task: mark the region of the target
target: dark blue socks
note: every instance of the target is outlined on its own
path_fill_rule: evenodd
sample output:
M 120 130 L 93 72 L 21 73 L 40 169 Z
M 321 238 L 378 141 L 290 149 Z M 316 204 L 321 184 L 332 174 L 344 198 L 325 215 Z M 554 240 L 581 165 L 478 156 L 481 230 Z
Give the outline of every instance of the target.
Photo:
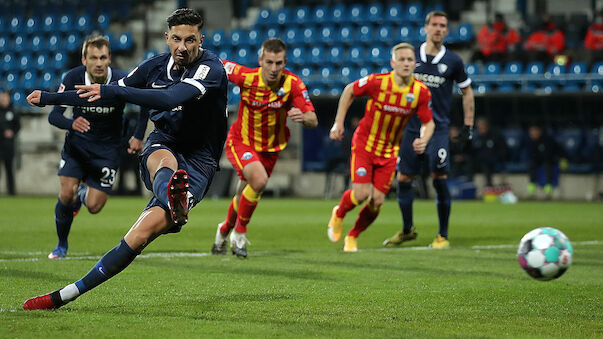
M 168 201 L 167 186 L 174 172 L 173 170 L 167 167 L 161 167 L 156 173 L 154 177 L 153 186 L 153 192 L 155 196 L 161 203 L 165 204 L 166 207 L 169 206 Z
M 436 204 L 439 220 L 439 233 L 442 237 L 447 238 L 448 236 L 448 229 L 449 219 L 451 207 L 451 198 L 446 179 L 433 179 L 433 185 L 437 193 L 436 200 Z
M 411 229 L 413 225 L 413 211 L 412 206 L 414 198 L 414 193 L 411 182 L 402 182 L 398 181 L 397 198 L 403 221 L 403 233 L 410 233 Z
M 75 285 L 79 291 L 80 295 L 94 288 L 125 269 L 134 259 L 139 254 L 128 246 L 124 239 L 122 239 L 119 245 L 118 245 L 104 255 L 90 271 L 81 279 L 75 282 Z
M 58 246 L 67 249 L 68 247 L 68 237 L 72 223 L 73 219 L 73 214 L 74 210 L 72 205 L 63 205 L 59 198 L 55 206 L 55 216 L 56 228 L 58 239 Z

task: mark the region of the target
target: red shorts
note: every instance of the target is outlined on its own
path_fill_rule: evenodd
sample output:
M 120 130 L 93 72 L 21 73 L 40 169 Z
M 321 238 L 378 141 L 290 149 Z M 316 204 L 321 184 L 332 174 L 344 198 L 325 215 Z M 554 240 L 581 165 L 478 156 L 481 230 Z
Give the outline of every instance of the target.
M 353 183 L 362 184 L 368 183 L 372 184 L 374 188 L 386 194 L 389 192 L 393 178 L 395 174 L 397 157 L 385 158 L 376 156 L 362 149 L 357 149 L 356 146 L 352 146 L 350 167 L 351 178 Z
M 245 180 L 243 173 L 243 168 L 248 164 L 255 161 L 260 161 L 265 169 L 269 177 L 270 177 L 279 155 L 279 152 L 258 152 L 251 146 L 244 145 L 242 142 L 228 138 L 226 142 L 225 153 L 228 159 L 237 173 L 241 180 Z

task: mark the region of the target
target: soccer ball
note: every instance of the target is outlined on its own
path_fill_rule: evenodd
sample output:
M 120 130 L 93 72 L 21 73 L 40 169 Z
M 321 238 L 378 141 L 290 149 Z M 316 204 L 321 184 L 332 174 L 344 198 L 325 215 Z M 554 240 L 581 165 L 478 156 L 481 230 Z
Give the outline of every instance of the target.
M 566 235 L 562 232 L 554 228 L 548 227 L 542 227 L 533 230 L 524 235 L 520 242 L 517 254 L 519 263 L 526 273 L 537 280 L 546 281 L 558 278 L 563 275 L 572 263 L 573 251 L 572 245 Z

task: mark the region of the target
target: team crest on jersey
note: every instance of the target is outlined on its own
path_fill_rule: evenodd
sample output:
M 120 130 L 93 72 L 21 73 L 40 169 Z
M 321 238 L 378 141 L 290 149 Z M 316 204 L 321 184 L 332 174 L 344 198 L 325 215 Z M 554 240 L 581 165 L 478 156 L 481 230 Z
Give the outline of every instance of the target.
M 415 99 L 415 97 L 413 93 L 409 93 L 405 96 L 407 103 L 412 103 Z
M 231 62 L 228 62 L 224 64 L 224 68 L 227 74 L 232 74 L 234 70 L 236 65 L 235 64 Z
M 302 94 L 306 102 L 310 102 L 310 99 L 308 91 L 305 88 L 302 92 Z
M 57 93 L 61 93 L 64 92 L 65 89 L 65 85 L 62 83 L 61 83 L 57 91 Z
M 193 79 L 198 80 L 204 80 L 208 74 L 210 70 L 210 67 L 206 65 L 200 65 L 193 77 Z
M 448 67 L 446 64 L 439 63 L 437 66 L 438 70 L 441 74 L 445 73 L 447 71 Z
M 254 155 L 250 152 L 245 152 L 242 157 L 241 159 L 244 160 L 248 160 L 252 158 L 253 156 Z
M 284 88 L 281 87 L 277 92 L 277 94 L 276 92 L 277 96 L 281 97 L 285 95 L 285 91 Z
M 367 175 L 367 170 L 363 167 L 361 167 L 356 170 L 356 174 L 360 177 L 365 177 L 363 176 Z
M 358 87 L 362 87 L 368 83 L 368 76 L 366 76 L 358 80 Z

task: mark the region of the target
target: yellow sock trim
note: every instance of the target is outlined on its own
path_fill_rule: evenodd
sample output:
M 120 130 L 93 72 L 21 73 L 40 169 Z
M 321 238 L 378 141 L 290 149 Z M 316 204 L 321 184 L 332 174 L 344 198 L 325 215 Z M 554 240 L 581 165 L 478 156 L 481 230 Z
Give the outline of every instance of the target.
M 355 197 L 354 192 L 352 189 L 350 196 L 350 199 L 353 204 L 357 206 L 359 204 Z
M 251 185 L 246 185 L 242 193 L 248 201 L 257 203 L 261 198 L 261 193 L 258 193 L 253 190 L 250 186 Z
M 378 213 L 380 210 L 381 208 L 381 204 L 380 206 L 374 206 L 373 204 L 369 203 L 367 203 L 368 208 L 374 213 Z
M 233 206 L 233 210 L 236 212 L 238 212 L 238 203 L 237 198 L 235 195 L 232 200 Z

